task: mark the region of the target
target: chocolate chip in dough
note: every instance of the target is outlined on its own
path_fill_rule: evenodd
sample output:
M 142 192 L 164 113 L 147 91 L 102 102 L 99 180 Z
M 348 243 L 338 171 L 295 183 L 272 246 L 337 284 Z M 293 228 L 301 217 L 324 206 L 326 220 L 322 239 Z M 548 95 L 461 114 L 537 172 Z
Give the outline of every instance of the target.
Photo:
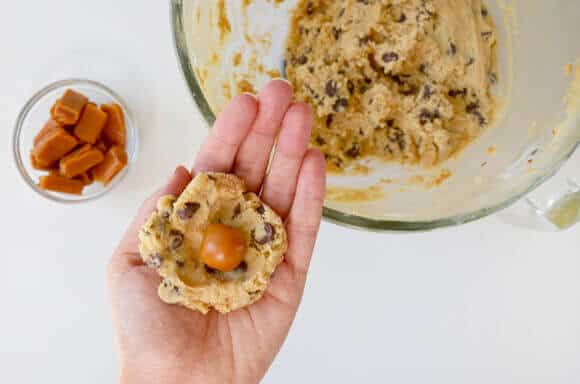
M 265 209 L 263 205 L 261 203 L 256 209 L 256 211 L 258 214 L 263 215 L 265 213 Z
M 332 27 L 332 33 L 335 40 L 339 40 L 340 37 L 343 31 L 342 30 L 335 27 Z
M 404 23 L 407 19 L 407 17 L 405 13 L 401 13 L 400 17 L 397 20 L 398 23 Z
M 333 110 L 336 112 L 341 112 L 345 110 L 348 106 L 348 100 L 344 98 L 339 98 L 335 103 L 333 106 Z
M 357 143 L 355 143 L 346 153 L 347 156 L 351 158 L 357 158 L 360 154 L 360 145 Z
M 239 266 L 235 269 L 238 272 L 247 272 L 248 268 L 248 265 L 246 261 L 242 261 Z
M 200 208 L 200 204 L 198 203 L 190 202 L 185 204 L 183 208 L 179 209 L 177 213 L 178 217 L 182 220 L 190 220 L 199 209 Z
M 382 55 L 382 61 L 386 63 L 389 63 L 394 62 L 399 60 L 399 55 L 395 52 L 387 52 Z
M 180 232 L 176 230 L 171 230 L 170 233 L 169 245 L 172 250 L 176 250 L 180 247 L 181 247 L 184 241 L 184 235 Z
M 448 96 L 454 98 L 458 97 L 459 96 L 465 97 L 467 94 L 467 89 L 465 88 L 461 89 L 452 89 L 448 91 Z
M 210 267 L 204 264 L 204 268 L 207 273 L 211 275 L 213 275 L 217 273 L 218 272 L 217 270 Z
M 486 7 L 482 7 L 481 11 L 481 15 L 484 17 L 487 17 L 489 14 L 488 9 Z
M 475 58 L 471 57 L 469 57 L 468 62 L 467 61 L 466 66 L 470 66 L 474 64 L 475 62 Z
M 306 55 L 300 55 L 296 60 L 297 63 L 301 65 L 303 65 L 307 63 L 308 61 L 308 59 Z
M 325 93 L 330 97 L 335 97 L 338 92 L 338 86 L 337 82 L 332 80 L 328 80 L 326 83 L 325 88 Z
M 355 87 L 353 82 L 350 80 L 348 80 L 347 83 L 347 88 L 348 92 L 352 95 L 354 92 Z
M 255 238 L 255 231 L 254 234 L 254 239 L 257 244 L 264 245 L 272 241 L 275 235 L 275 230 L 273 226 L 269 223 L 265 223 L 264 226 L 264 230 L 265 234 L 263 238 L 259 239 Z
M 180 268 L 186 267 L 185 266 L 186 263 L 185 262 L 180 260 L 176 260 L 176 265 Z
M 487 40 L 492 36 L 492 32 L 490 31 L 485 31 L 487 32 L 482 32 L 481 35 L 485 40 Z
M 326 142 L 322 137 L 318 136 L 317 136 L 315 140 L 317 144 L 317 145 L 322 146 L 326 144 Z
M 232 219 L 234 219 L 240 215 L 241 213 L 241 205 L 239 202 L 235 207 L 233 213 Z
M 308 15 L 312 15 L 314 13 L 315 7 L 314 9 L 314 4 L 312 2 L 308 2 L 306 6 L 306 12 Z
M 449 49 L 448 47 L 447 53 L 449 56 L 453 56 L 456 55 L 457 51 L 457 46 L 452 42 L 450 42 Z
M 425 100 L 429 100 L 435 93 L 435 90 L 428 84 L 426 84 L 423 88 L 422 98 Z

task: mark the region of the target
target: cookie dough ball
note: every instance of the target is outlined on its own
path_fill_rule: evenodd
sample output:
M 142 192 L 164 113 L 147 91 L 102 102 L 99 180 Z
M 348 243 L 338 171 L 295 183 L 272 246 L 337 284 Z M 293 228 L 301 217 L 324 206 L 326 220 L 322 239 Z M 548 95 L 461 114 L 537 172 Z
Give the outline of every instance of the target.
M 254 193 L 248 192 L 243 181 L 236 176 L 217 173 L 202 173 L 197 175 L 180 197 L 166 196 L 159 200 L 157 208 L 140 232 L 140 252 L 145 263 L 158 271 L 163 280 L 158 290 L 159 297 L 166 303 L 178 304 L 205 314 L 213 308 L 223 314 L 250 305 L 261 298 L 275 269 L 282 261 L 287 248 L 287 235 L 281 218 Z M 224 272 L 212 268 L 202 262 L 201 251 L 206 231 L 210 225 L 215 229 L 217 225 L 235 229 L 245 242 L 245 254 L 237 267 Z

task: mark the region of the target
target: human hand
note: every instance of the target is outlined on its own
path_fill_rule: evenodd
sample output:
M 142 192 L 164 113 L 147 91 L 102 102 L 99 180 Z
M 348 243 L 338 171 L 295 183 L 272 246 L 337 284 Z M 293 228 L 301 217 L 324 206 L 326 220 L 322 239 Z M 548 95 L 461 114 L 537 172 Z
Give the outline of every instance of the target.
M 308 104 L 292 103 L 292 89 L 285 81 L 276 80 L 269 83 L 258 96 L 240 95 L 230 102 L 223 111 L 197 157 L 193 172 L 208 171 L 235 173 L 246 181 L 249 190 L 261 193 L 261 198 L 285 219 L 289 243 L 284 262 L 278 267 L 263 298 L 249 307 L 223 315 L 213 311 L 205 315 L 177 306 L 164 304 L 155 293 L 161 280 L 157 273 L 144 265 L 138 251 L 138 232 L 155 208 L 158 199 L 166 194 L 180 195 L 193 177 L 185 168 L 179 166 L 165 187 L 145 202 L 113 255 L 109 270 L 109 286 L 114 322 L 121 362 L 121 383 L 187 383 L 257 383 L 263 378 L 286 337 L 302 297 L 305 281 L 320 223 L 325 189 L 325 159 L 318 150 L 308 148 L 312 125 L 312 113 Z M 268 171 L 269 156 L 277 138 L 276 151 Z

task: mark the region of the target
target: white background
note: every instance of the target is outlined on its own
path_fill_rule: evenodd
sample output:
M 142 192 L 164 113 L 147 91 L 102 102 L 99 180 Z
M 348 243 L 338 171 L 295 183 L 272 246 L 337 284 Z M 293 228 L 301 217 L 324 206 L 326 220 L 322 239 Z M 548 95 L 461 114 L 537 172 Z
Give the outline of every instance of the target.
M 179 163 L 190 164 L 207 130 L 197 113 L 179 69 L 172 45 L 168 1 L 116 0 L 87 1 L 71 0 L 7 1 L 0 13 L 0 126 L 5 142 L 0 154 L 0 188 L 3 205 L 0 223 L 1 264 L 0 291 L 0 383 L 106 383 L 116 381 L 118 371 L 105 285 L 105 269 L 112 250 L 139 204 Z M 459 228 L 414 235 L 369 234 L 324 224 L 314 258 L 305 299 L 289 337 L 265 383 L 327 382 L 456 383 L 580 383 L 580 227 L 561 234 L 536 232 L 513 227 L 494 217 Z M 69 207 L 50 203 L 31 192 L 19 178 L 11 156 L 10 137 L 18 111 L 31 94 L 50 81 L 92 70 L 94 80 L 102 81 L 126 97 L 140 125 L 141 145 L 138 162 L 117 190 L 97 202 Z

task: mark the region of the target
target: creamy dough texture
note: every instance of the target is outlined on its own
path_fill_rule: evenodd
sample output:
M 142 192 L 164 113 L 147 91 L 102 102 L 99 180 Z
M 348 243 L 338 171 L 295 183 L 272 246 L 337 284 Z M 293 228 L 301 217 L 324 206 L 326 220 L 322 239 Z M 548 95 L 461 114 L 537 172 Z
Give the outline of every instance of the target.
M 285 228 L 280 217 L 253 193 L 247 191 L 244 182 L 236 176 L 216 173 L 199 173 L 179 198 L 168 196 L 161 198 L 155 211 L 140 232 L 140 253 L 145 263 L 158 271 L 163 280 L 158 290 L 159 297 L 166 303 L 177 304 L 206 314 L 212 307 L 223 314 L 250 305 L 262 297 L 276 268 L 283 260 L 288 245 Z M 247 249 L 244 260 L 236 270 L 225 273 L 210 269 L 199 260 L 199 252 L 207 225 L 218 223 L 240 229 L 245 234 Z
M 286 57 L 286 75 L 294 85 L 297 98 L 312 105 L 315 112 L 315 124 L 311 142 L 325 153 L 329 170 L 341 171 L 367 156 L 395 162 L 432 166 L 446 160 L 478 136 L 493 119 L 494 105 L 490 87 L 498 81 L 496 69 L 496 32 L 493 21 L 485 5 L 479 0 L 304 0 L 296 10 L 288 42 Z

